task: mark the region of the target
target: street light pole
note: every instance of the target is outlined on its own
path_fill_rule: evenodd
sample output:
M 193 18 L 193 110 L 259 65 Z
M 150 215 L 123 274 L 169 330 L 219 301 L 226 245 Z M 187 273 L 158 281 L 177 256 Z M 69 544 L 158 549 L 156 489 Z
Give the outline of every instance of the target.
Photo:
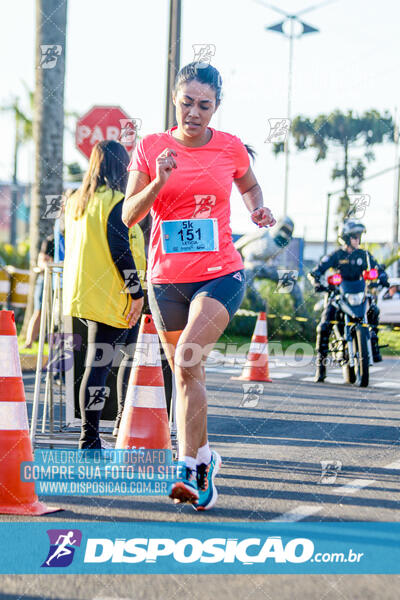
M 167 73 L 166 99 L 165 122 L 165 129 L 168 129 L 176 125 L 175 116 L 175 108 L 172 99 L 172 92 L 176 75 L 178 73 L 180 64 L 180 48 L 181 26 L 181 0 L 170 0 L 169 23 L 169 41 L 168 50 Z
M 399 148 L 399 132 L 397 118 L 397 109 L 396 107 L 395 116 L 394 143 L 395 143 L 395 164 L 397 165 L 393 203 L 393 220 L 392 243 L 392 249 L 393 255 L 398 249 L 398 241 L 399 219 L 400 182 L 400 171 Z M 398 261 L 395 261 L 393 265 L 393 273 L 394 277 L 398 277 L 399 266 Z
M 326 209 L 325 230 L 324 247 L 323 256 L 327 255 L 328 241 L 328 233 L 329 223 L 330 209 L 330 205 L 331 193 L 327 193 L 327 205 Z
M 289 61 L 288 86 L 287 119 L 289 119 L 289 126 L 287 135 L 284 143 L 285 161 L 284 198 L 284 216 L 287 215 L 289 191 L 289 171 L 290 145 L 291 113 L 292 91 L 293 67 L 293 61 L 294 39 L 298 39 L 304 35 L 311 33 L 318 33 L 318 29 L 300 20 L 299 16 L 310 11 L 337 0 L 326 0 L 316 5 L 311 6 L 302 10 L 295 14 L 290 14 L 281 9 L 262 0 L 255 0 L 260 4 L 275 11 L 276 12 L 285 16 L 285 20 L 281 22 L 265 28 L 267 30 L 282 34 L 289 39 Z M 289 32 L 285 32 L 285 25 L 289 24 Z M 296 24 L 300 30 L 296 33 L 295 28 Z
M 292 86 L 293 64 L 294 19 L 290 19 L 289 49 L 289 57 L 288 80 L 287 116 L 289 120 L 289 127 L 287 136 L 286 136 L 284 148 L 285 154 L 285 169 L 284 192 L 284 216 L 287 216 L 288 200 L 289 170 L 290 148 L 290 134 L 291 112 Z

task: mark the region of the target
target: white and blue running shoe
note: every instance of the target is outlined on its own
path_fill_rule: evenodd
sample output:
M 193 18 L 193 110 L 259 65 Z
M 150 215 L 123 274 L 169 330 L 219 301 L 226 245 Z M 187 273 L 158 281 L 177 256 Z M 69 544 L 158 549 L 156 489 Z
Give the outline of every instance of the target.
M 191 503 L 197 502 L 199 498 L 199 494 L 196 477 L 196 471 L 183 464 L 179 464 L 177 467 L 177 479 L 172 485 L 170 489 L 169 497 L 177 503 L 182 503 L 186 502 Z
M 214 479 L 217 474 L 218 473 L 222 463 L 220 455 L 216 452 L 212 450 L 212 456 L 209 465 L 203 464 L 197 466 L 197 484 L 199 495 L 198 501 L 192 504 L 197 511 L 203 511 L 211 509 L 216 503 L 218 496 L 217 488 L 214 483 Z

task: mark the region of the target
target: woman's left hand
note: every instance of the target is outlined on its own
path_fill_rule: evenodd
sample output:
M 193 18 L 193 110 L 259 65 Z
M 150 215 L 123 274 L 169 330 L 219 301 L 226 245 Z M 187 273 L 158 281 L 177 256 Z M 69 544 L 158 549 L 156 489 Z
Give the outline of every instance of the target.
M 255 210 L 251 213 L 251 217 L 252 221 L 260 227 L 264 227 L 268 226 L 271 227 L 276 224 L 276 220 L 272 214 L 269 208 L 263 206 Z
M 130 328 L 134 326 L 135 326 L 139 319 L 142 311 L 144 302 L 144 297 L 137 299 L 132 299 L 131 309 L 130 310 L 126 317 L 126 319 L 128 323 L 128 327 Z

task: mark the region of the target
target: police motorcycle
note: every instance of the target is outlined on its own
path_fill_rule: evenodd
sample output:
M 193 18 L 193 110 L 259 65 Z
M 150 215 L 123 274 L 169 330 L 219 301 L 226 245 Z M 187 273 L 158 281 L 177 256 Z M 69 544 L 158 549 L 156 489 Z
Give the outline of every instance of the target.
M 377 287 L 378 271 L 375 267 L 363 271 L 363 278 L 355 281 L 345 281 L 340 273 L 335 273 L 327 277 L 327 286 L 324 286 L 328 296 L 327 300 L 331 302 L 336 310 L 336 319 L 333 323 L 332 333 L 329 343 L 329 351 L 336 362 L 342 366 L 343 376 L 346 383 L 355 384 L 360 387 L 367 387 L 369 383 L 369 368 L 373 363 L 370 330 L 367 318 L 369 303 L 374 301 L 372 295 L 369 291 L 369 286 Z

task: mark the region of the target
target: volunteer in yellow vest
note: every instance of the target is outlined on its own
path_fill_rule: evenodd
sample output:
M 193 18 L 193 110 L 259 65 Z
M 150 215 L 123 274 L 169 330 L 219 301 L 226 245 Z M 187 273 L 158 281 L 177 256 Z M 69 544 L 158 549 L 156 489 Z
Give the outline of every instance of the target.
M 85 319 L 88 326 L 88 344 L 84 374 L 81 381 L 79 400 L 82 419 L 82 427 L 79 448 L 101 448 L 99 433 L 99 423 L 102 410 L 109 394 L 106 384 L 107 375 L 117 353 L 124 344 L 125 348 L 136 340 L 139 319 L 143 305 L 143 293 L 129 243 L 128 229 L 122 222 L 121 213 L 127 177 L 127 168 L 129 157 L 124 147 L 116 141 L 103 141 L 94 146 L 81 188 L 68 199 L 65 214 L 65 249 L 63 298 L 64 314 Z M 117 389 L 122 394 L 124 373 Z

